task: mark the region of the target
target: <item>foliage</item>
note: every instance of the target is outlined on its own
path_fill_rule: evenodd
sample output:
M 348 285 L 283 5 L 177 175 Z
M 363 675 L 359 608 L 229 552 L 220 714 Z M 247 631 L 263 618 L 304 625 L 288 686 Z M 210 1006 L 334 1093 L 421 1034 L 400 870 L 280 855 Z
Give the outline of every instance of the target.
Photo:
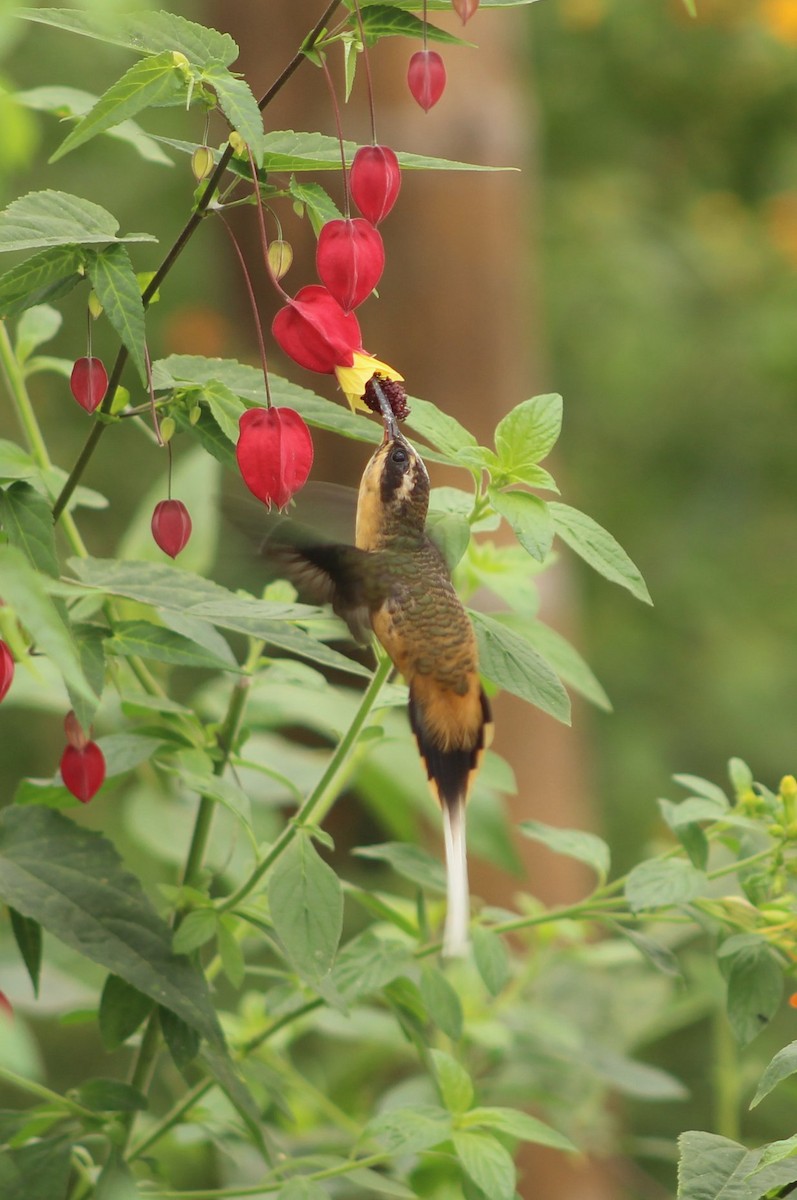
M 195 195 L 193 212 L 153 277 L 140 278 L 135 248 L 152 234 L 120 234 L 116 217 L 94 201 L 52 187 L 15 198 L 0 216 L 0 247 L 23 255 L 0 278 L 0 365 L 25 443 L 0 442 L 0 634 L 15 656 L 18 674 L 2 708 L 22 707 L 32 720 L 71 709 L 102 752 L 107 779 L 87 818 L 60 776 L 21 779 L 0 816 L 0 897 L 8 907 L 8 928 L 35 993 L 45 999 L 58 969 L 75 981 L 56 1005 L 63 1020 L 96 1024 L 109 1064 L 62 1089 L 46 1085 L 26 1039 L 0 1022 L 0 1079 L 31 1106 L 0 1113 L 0 1184 L 8 1200 L 276 1195 L 283 1200 L 323 1200 L 342 1182 L 349 1195 L 515 1198 L 517 1146 L 526 1141 L 567 1154 L 606 1149 L 606 1094 L 665 1101 L 683 1096 L 683 1084 L 637 1055 L 675 991 L 692 947 L 712 947 L 726 991 L 727 1022 L 742 1046 L 774 1018 L 792 962 L 797 783 L 789 776 L 772 793 L 734 759 L 730 790 L 684 775 L 687 799 L 660 804 L 671 839 L 662 852 L 613 877 L 608 845 L 595 835 L 524 821 L 520 833 L 591 868 L 595 887 L 578 903 L 548 910 L 522 892 L 514 911 L 478 910 L 469 960 L 438 960 L 444 878 L 436 859 L 414 842 L 432 815 L 405 719 L 406 690 L 381 652 L 364 662 L 337 621 L 278 581 L 256 595 L 206 578 L 218 531 L 217 476 L 232 465 L 240 415 L 267 402 L 263 372 L 231 359 L 173 354 L 149 364 L 146 313 L 201 219 L 250 196 L 295 205 L 298 193 L 272 176 L 334 166 L 328 143 L 312 132 L 264 133 L 255 96 L 231 69 L 238 51 L 230 36 L 164 12 L 126 17 L 36 7 L 25 18 L 133 51 L 140 59 L 98 98 L 39 88 L 20 102 L 78 117 L 51 162 L 126 125 L 126 147 L 156 168 L 160 145 L 192 153 L 202 144 L 157 138 L 130 122 L 156 106 L 220 111 L 230 127 Z M 415 398 L 408 423 L 426 459 L 459 469 L 463 486 L 435 489 L 429 527 L 468 603 L 486 588 L 505 607 L 472 612 L 486 686 L 511 691 L 560 721 L 569 721 L 569 689 L 605 705 L 603 689 L 578 654 L 537 619 L 536 579 L 562 546 L 645 602 L 650 598 L 638 569 L 607 530 L 563 500 L 544 463 L 561 434 L 562 399 L 544 394 L 518 404 L 496 427 L 493 447 L 481 446 L 453 415 Z M 125 539 L 110 557 L 88 553 L 82 511 L 112 502 L 82 483 L 98 447 L 116 463 L 120 434 L 132 424 L 152 444 L 147 418 L 172 456 L 195 526 L 181 563 L 164 563 L 146 537 L 154 497 L 145 494 Z M 58 440 L 37 418 L 28 385 L 36 375 L 68 376 L 70 363 L 43 352 L 60 329 L 60 303 L 93 305 L 119 342 L 108 392 L 68 473 L 53 462 Z M 750 1151 L 731 1138 L 695 1131 L 682 1135 L 679 1196 L 693 1200 L 728 1194 L 755 1200 L 797 1181 L 792 1139 Z M 502 796 L 514 787 L 509 765 L 488 752 L 471 810 L 493 862 L 514 865 Z M 367 445 L 379 437 L 373 422 L 274 374 L 270 393 L 313 427 Z M 322 825 L 344 793 L 373 812 L 391 838 L 345 855 Z M 357 12 L 346 10 L 332 29 L 327 13 L 297 54 L 297 69 L 359 36 Z M 414 4 L 364 5 L 365 41 L 418 32 Z M 794 1044 L 771 1059 L 753 1102 L 757 1105 L 797 1070 Z M 122 861 L 112 838 L 116 809 L 125 815 L 138 866 Z M 300 200 L 311 227 L 331 213 L 318 184 Z M 151 398 L 136 404 L 119 386 L 128 357 Z M 451 163 L 399 154 L 404 167 L 446 170 Z M 200 1147 L 205 1165 L 199 1189 L 183 1183 Z M 518 545 L 496 544 L 491 535 L 504 520 Z M 585 990 L 596 998 L 592 1014 L 573 1002 Z

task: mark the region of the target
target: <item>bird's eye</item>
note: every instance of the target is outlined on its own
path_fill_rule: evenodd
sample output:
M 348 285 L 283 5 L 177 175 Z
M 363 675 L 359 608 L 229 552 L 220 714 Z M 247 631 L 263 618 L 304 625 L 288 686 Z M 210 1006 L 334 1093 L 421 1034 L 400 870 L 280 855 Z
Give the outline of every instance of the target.
M 406 451 L 402 447 L 398 446 L 391 451 L 391 460 L 394 464 L 401 465 L 406 464 L 408 460 Z

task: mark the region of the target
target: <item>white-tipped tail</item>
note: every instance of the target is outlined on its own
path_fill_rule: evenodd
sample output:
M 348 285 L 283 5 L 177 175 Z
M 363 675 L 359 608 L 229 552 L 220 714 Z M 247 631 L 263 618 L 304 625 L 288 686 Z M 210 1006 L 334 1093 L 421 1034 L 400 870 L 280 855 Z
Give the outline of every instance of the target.
M 469 947 L 469 931 L 470 909 L 466 841 L 465 804 L 461 802 L 452 807 L 444 803 L 442 808 L 445 842 L 447 877 L 447 909 L 443 945 L 443 955 L 447 957 L 461 957 L 467 955 Z

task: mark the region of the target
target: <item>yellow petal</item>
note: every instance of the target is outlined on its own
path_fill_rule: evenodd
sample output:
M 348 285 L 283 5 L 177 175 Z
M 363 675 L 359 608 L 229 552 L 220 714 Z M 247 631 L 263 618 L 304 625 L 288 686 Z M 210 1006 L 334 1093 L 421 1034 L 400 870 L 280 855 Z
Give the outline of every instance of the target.
M 403 376 L 387 364 L 369 355 L 356 351 L 353 354 L 352 366 L 339 366 L 334 369 L 340 387 L 353 411 L 370 411 L 362 399 L 367 383 L 375 373 L 387 379 L 402 381 Z

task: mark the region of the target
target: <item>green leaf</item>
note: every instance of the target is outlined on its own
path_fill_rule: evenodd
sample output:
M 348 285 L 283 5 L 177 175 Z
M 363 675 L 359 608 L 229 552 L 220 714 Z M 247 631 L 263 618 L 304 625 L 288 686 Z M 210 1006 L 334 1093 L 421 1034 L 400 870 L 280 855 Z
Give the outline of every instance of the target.
M 482 1126 L 499 1132 L 520 1140 L 548 1146 L 570 1152 L 577 1152 L 577 1147 L 565 1136 L 531 1115 L 515 1109 L 502 1107 L 482 1107 L 472 1109 L 466 1114 L 465 1121 L 466 1126 Z
M 140 1200 L 141 1194 L 130 1170 L 117 1151 L 114 1150 L 104 1166 L 97 1181 L 95 1196 L 95 1200 Z
M 697 9 L 695 0 L 683 0 L 684 6 L 688 14 L 695 19 L 697 18 Z
M 544 562 L 551 549 L 554 532 L 554 528 L 548 504 L 538 497 L 523 491 L 500 491 L 490 486 L 488 490 L 490 502 L 495 510 L 507 521 L 522 547 L 539 562 Z
M 15 940 L 29 974 L 34 993 L 38 998 L 42 950 L 42 936 L 40 923 L 24 916 L 10 906 L 9 915 Z
M 792 1159 L 797 1157 L 797 1134 L 791 1137 L 771 1143 L 762 1148 L 763 1152 L 757 1166 L 751 1174 L 752 1180 L 756 1183 L 757 1191 L 760 1191 L 760 1183 L 756 1179 L 757 1175 L 760 1179 L 760 1173 L 773 1164 L 780 1163 L 785 1159 Z M 771 1196 L 772 1192 L 768 1189 L 766 1195 Z M 784 1195 L 782 1191 L 775 1195 Z M 790 1166 L 789 1171 L 794 1169 Z
M 454 1131 L 453 1140 L 457 1155 L 466 1173 L 490 1200 L 514 1200 L 516 1184 L 516 1174 L 512 1157 L 498 1140 L 488 1135 L 464 1131 Z
M 158 1013 L 159 1025 L 171 1057 L 179 1071 L 183 1072 L 197 1057 L 200 1047 L 200 1039 L 196 1031 L 181 1018 L 166 1008 L 159 1007 Z
M 53 86 L 44 86 L 15 93 L 14 98 L 16 103 L 33 110 L 51 113 L 60 119 L 80 118 L 90 111 L 100 98 L 96 94 L 63 85 Z M 145 161 L 173 167 L 172 159 L 164 152 L 155 139 L 149 136 L 133 120 L 126 120 L 119 125 L 105 131 L 107 136 L 131 145 Z
M 491 930 L 480 926 L 473 926 L 471 933 L 475 965 L 484 983 L 491 995 L 498 996 L 510 978 L 509 956 L 503 939 Z
M 335 873 L 317 853 L 309 836 L 300 831 L 283 855 L 278 860 L 269 878 L 268 894 L 271 917 L 276 931 L 291 961 L 301 976 L 311 982 L 316 983 L 331 970 L 342 930 L 343 899 L 340 881 Z
M 431 1049 L 430 1054 L 436 1079 L 444 1105 L 453 1114 L 465 1113 L 473 1104 L 474 1090 L 470 1076 L 463 1066 L 449 1054 L 439 1050 Z
M 82 1084 L 77 1090 L 77 1100 L 85 1107 L 97 1112 L 134 1112 L 147 1110 L 148 1104 L 147 1099 L 139 1089 L 123 1081 L 111 1079 L 93 1078 Z
M 111 973 L 106 980 L 101 997 L 98 1017 L 99 1029 L 104 1047 L 109 1052 L 116 1050 L 134 1033 L 149 1015 L 153 1007 L 152 999 L 118 976 Z
M 299 1176 L 290 1180 L 282 1186 L 277 1194 L 277 1200 L 328 1200 L 328 1193 L 321 1185 L 311 1180 Z
M 7 480 L 35 477 L 39 472 L 31 456 L 15 443 L 4 439 L 0 439 L 0 479 Z
M 85 678 L 76 646 L 70 630 L 65 624 L 52 600 L 45 593 L 43 580 L 29 564 L 18 547 L 0 544 L 0 572 L 4 602 L 12 608 L 35 642 L 39 650 L 50 658 L 62 675 L 67 686 L 90 702 L 96 702 L 96 696 Z
M 701 1131 L 687 1131 L 678 1138 L 680 1157 L 678 1169 L 678 1200 L 760 1200 L 775 1188 L 788 1185 L 797 1179 L 797 1159 L 765 1165 L 758 1175 L 752 1176 L 762 1162 L 766 1147 L 750 1151 L 728 1138 Z
M 431 403 L 412 396 L 409 401 L 410 405 L 410 414 L 407 421 L 408 425 L 436 448 L 454 459 L 458 451 L 477 445 L 476 438 L 450 414 L 444 412 Z
M 23 552 L 33 568 L 55 578 L 59 576 L 60 572 L 55 545 L 54 527 L 51 508 L 46 499 L 27 483 L 18 481 L 5 490 L 0 490 L 0 523 L 10 543 Z
M 324 224 L 331 220 L 339 219 L 342 215 L 339 209 L 326 190 L 319 183 L 299 181 L 292 173 L 288 187 L 288 194 L 294 199 L 294 209 L 301 215 L 306 215 L 310 222 L 313 232 L 317 237 Z
M 14 201 L 0 213 L 0 251 L 18 250 L 54 246 L 68 246 L 127 241 L 156 241 L 149 234 L 131 234 L 124 237 L 117 237 L 119 224 L 114 216 L 105 209 L 90 201 L 63 192 L 48 190 L 30 193 Z
M 782 1081 L 797 1072 L 797 1039 L 775 1054 L 763 1073 L 754 1097 L 749 1107 L 754 1108 Z
M 365 1127 L 362 1134 L 362 1139 L 371 1138 L 378 1142 L 391 1157 L 418 1153 L 447 1140 L 451 1135 L 451 1116 L 444 1109 L 430 1105 L 418 1105 L 411 1107 L 402 1107 L 391 1109 L 372 1118 Z
M 99 252 L 88 254 L 87 269 L 94 290 L 110 322 L 129 352 L 142 383 L 146 386 L 147 376 L 145 357 L 145 318 L 141 292 L 127 248 L 121 245 L 112 245 Z
M 502 688 L 528 701 L 566 724 L 570 724 L 570 701 L 563 686 L 547 662 L 524 639 L 492 617 L 470 610 L 478 641 L 480 669 L 487 679 Z
M 612 926 L 619 934 L 632 943 L 641 954 L 660 972 L 671 977 L 682 977 L 682 973 L 676 956 L 665 946 L 633 928 L 617 923 Z
M 194 910 L 187 914 L 174 935 L 172 942 L 172 947 L 175 954 L 189 954 L 212 939 L 217 933 L 218 916 L 214 908 L 208 907 Z
M 728 1017 L 735 1036 L 742 1046 L 747 1045 L 764 1029 L 775 1014 L 780 1004 L 783 988 L 783 970 L 768 947 L 764 944 L 744 949 L 734 956 L 727 980 L 727 1005 Z
M 457 45 L 468 45 L 472 44 L 433 25 L 420 19 L 410 12 L 385 3 L 362 4 L 361 12 L 366 44 L 369 48 L 382 38 L 389 36 L 400 36 Z
M 0 1194 L 4 1200 L 54 1200 L 65 1196 L 71 1172 L 71 1138 L 51 1137 L 20 1147 L 5 1147 L 0 1150 Z
M 21 317 L 18 323 L 14 346 L 16 356 L 20 364 L 24 365 L 34 350 L 51 339 L 57 334 L 63 323 L 63 319 L 59 311 L 46 304 L 39 304 L 28 308 Z
M 246 972 L 246 964 L 241 946 L 234 934 L 237 922 L 235 918 L 230 916 L 222 916 L 218 922 L 217 935 L 217 944 L 223 971 L 232 986 L 237 989 L 242 986 Z
M 169 50 L 136 63 L 102 95 L 92 109 L 81 119 L 51 156 L 48 162 L 53 163 L 74 149 L 149 107 L 179 102 L 186 95 L 186 83 L 183 73 L 175 63 L 173 51 Z
M 337 956 L 331 978 L 333 986 L 346 1001 L 350 1002 L 378 991 L 392 982 L 408 970 L 413 960 L 406 943 L 376 937 L 372 930 L 367 930 L 342 947 Z
M 455 568 L 467 550 L 471 534 L 470 524 L 465 517 L 447 513 L 430 513 L 427 523 L 426 532 L 443 557 L 450 574 Z
M 220 1087 L 243 1120 L 251 1134 L 254 1143 L 259 1149 L 264 1160 L 269 1161 L 269 1156 L 265 1145 L 262 1115 L 252 1094 L 228 1055 L 212 1045 L 206 1043 L 202 1050 L 201 1058 Z
M 196 397 L 198 401 L 203 400 L 208 404 L 211 414 L 222 431 L 231 443 L 236 444 L 239 436 L 239 420 L 247 406 L 225 385 L 216 380 L 211 380 L 202 386 Z
M 682 859 L 654 859 L 638 864 L 630 873 L 625 884 L 625 894 L 632 911 L 636 912 L 646 909 L 687 903 L 705 893 L 708 883 L 706 874 Z
M 138 54 L 157 55 L 164 51 L 177 51 L 185 55 L 193 65 L 203 67 L 217 61 L 227 66 L 238 58 L 238 47 L 230 36 L 167 12 L 140 12 L 127 15 L 117 12 L 107 13 L 98 8 L 88 11 L 54 8 L 22 8 L 16 10 L 16 15 L 28 20 L 80 34 L 131 50 Z
M 501 420 L 496 428 L 495 443 L 502 470 L 522 481 L 527 469 L 537 464 L 549 454 L 559 437 L 562 423 L 562 397 L 557 394 L 547 394 L 534 397 L 518 405 Z
M 543 844 L 555 852 L 575 859 L 591 867 L 596 873 L 601 883 L 605 883 L 610 867 L 610 848 L 603 839 L 592 833 L 552 826 L 536 820 L 527 820 L 520 823 L 518 828 L 527 837 Z
M 445 895 L 446 889 L 445 872 L 439 861 L 422 848 L 408 844 L 396 842 L 389 842 L 381 844 L 354 848 L 353 853 L 358 857 L 386 862 L 400 875 L 425 891 L 434 891 Z
M 113 636 L 105 641 L 106 650 L 111 656 L 138 657 L 174 665 L 215 670 L 238 670 L 237 665 L 231 655 L 222 658 L 191 639 L 170 629 L 142 620 L 141 621 L 119 622 L 115 627 Z
M 152 908 L 136 878 L 126 871 L 112 845 L 99 834 L 74 824 L 58 812 L 41 808 L 7 808 L 0 813 L 0 894 L 5 902 L 41 924 L 65 944 L 109 970 L 183 1018 L 196 1031 L 213 1042 L 222 1043 L 222 1035 L 203 974 L 188 961 L 171 953 L 171 931 Z
M 557 631 L 540 621 L 532 620 L 521 614 L 501 614 L 501 622 L 524 638 L 544 657 L 564 683 L 601 709 L 608 712 L 612 710 L 611 702 L 599 681 L 577 650 Z
M 637 567 L 615 539 L 592 518 L 568 505 L 553 501 L 549 503 L 557 535 L 601 575 L 627 589 L 637 598 L 652 605 L 647 587 Z
M 215 91 L 221 109 L 233 129 L 240 134 L 251 150 L 256 164 L 261 163 L 265 147 L 263 120 L 256 100 L 249 86 L 245 80 L 230 73 L 221 64 L 211 63 L 202 71 L 202 80 Z
M 46 301 L 57 299 L 66 294 L 82 280 L 83 253 L 77 245 L 57 245 L 27 259 L 0 276 L 0 318 L 7 319 Z
M 462 1037 L 463 1025 L 463 1010 L 457 993 L 438 967 L 425 964 L 421 967 L 420 990 L 424 1004 L 433 1023 L 452 1040 L 457 1041 Z

